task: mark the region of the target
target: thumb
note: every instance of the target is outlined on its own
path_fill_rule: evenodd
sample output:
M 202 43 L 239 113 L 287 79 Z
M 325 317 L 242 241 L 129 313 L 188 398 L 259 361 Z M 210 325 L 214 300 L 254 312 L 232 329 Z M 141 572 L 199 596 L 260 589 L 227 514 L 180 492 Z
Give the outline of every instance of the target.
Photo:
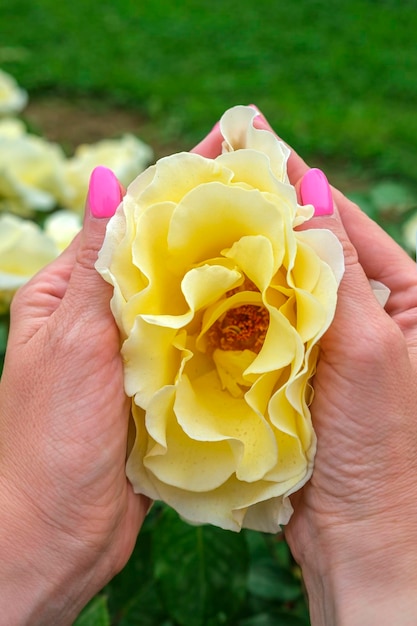
M 95 263 L 104 239 L 106 228 L 110 217 L 114 214 L 122 199 L 124 191 L 114 173 L 106 167 L 100 166 L 93 170 L 90 180 L 83 226 L 73 268 L 64 300 L 65 304 L 70 306 L 74 315 L 78 313 L 85 314 L 89 311 L 93 312 L 104 306 L 108 306 L 109 292 L 108 286 L 95 269 Z

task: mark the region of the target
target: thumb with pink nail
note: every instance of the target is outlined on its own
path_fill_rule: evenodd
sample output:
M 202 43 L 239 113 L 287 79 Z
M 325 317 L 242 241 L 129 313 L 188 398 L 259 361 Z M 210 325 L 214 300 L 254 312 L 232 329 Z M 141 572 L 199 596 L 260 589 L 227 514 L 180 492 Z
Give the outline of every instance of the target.
M 2 556 L 2 591 L 0 595 L 0 612 L 4 623 L 38 626 L 49 624 L 71 625 L 84 605 L 127 563 L 148 507 L 148 499 L 134 494 L 125 476 L 125 461 L 129 413 L 129 405 L 123 391 L 123 373 L 119 350 L 119 334 L 110 311 L 111 290 L 94 269 L 108 220 L 118 207 L 123 191 L 111 170 L 100 167 L 92 172 L 83 229 L 67 249 L 20 290 L 12 303 L 10 333 L 3 374 L 0 383 L 0 512 L 0 552 Z

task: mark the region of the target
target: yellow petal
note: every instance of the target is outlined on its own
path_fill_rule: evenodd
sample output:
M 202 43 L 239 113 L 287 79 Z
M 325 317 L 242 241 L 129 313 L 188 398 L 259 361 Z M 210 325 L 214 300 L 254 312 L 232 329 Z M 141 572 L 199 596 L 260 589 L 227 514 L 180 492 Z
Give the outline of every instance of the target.
M 297 206 L 297 200 L 294 187 L 287 184 L 283 183 L 279 173 L 273 171 L 271 167 L 271 161 L 267 154 L 249 148 L 245 148 L 235 152 L 227 152 L 221 155 L 217 158 L 217 162 L 228 169 L 233 171 L 232 183 L 240 183 L 246 186 L 247 188 L 252 187 L 278 196 L 280 203 L 285 204 L 289 207 L 291 215 L 293 215 Z
M 173 410 L 167 418 L 166 437 L 167 447 L 163 454 L 161 449 L 144 457 L 144 465 L 159 480 L 166 484 L 196 492 L 206 492 L 216 488 L 226 482 L 235 469 L 235 460 L 230 446 L 226 440 L 207 443 L 194 440 L 187 436 L 177 422 Z
M 175 271 L 182 272 L 194 265 L 198 265 L 214 257 L 220 256 L 221 251 L 230 247 L 243 236 L 263 235 L 273 242 L 282 240 L 282 217 L 276 206 L 268 200 L 257 190 L 248 190 L 235 186 L 226 186 L 217 182 L 213 182 L 201 185 L 188 193 L 178 205 L 172 217 L 168 239 L 168 244 L 171 255 L 171 263 Z
M 210 265 L 206 264 L 192 269 L 185 275 L 181 285 L 185 298 L 191 310 L 194 311 L 210 305 L 217 301 L 226 291 L 236 286 L 242 275 L 238 270 L 229 268 L 219 265 Z
M 289 148 L 272 133 L 266 130 L 256 129 L 253 125 L 254 118 L 257 114 L 255 110 L 250 107 L 236 106 L 225 112 L 220 121 L 220 128 L 225 140 L 223 144 L 224 152 L 235 151 L 246 148 L 257 150 L 267 155 L 271 164 L 271 169 L 277 178 L 288 183 L 287 169 L 286 167 L 290 152 Z
M 160 159 L 151 169 L 151 175 L 142 175 L 138 177 L 137 182 L 130 185 L 127 192 L 127 201 L 131 196 L 139 206 L 141 211 L 150 206 L 168 201 L 177 204 L 190 191 L 202 184 L 213 181 L 218 181 L 228 185 L 234 174 L 215 160 L 206 158 L 194 153 L 182 152 Z
M 255 413 L 243 399 L 233 398 L 227 391 L 223 391 L 217 373 L 213 371 L 195 380 L 192 386 L 185 376 L 178 386 L 175 405 L 175 411 L 179 423 L 190 438 L 210 442 L 227 440 L 234 455 L 236 471 L 236 475 L 239 479 L 250 482 L 260 479 L 276 462 L 276 444 L 271 430 L 265 419 Z
M 284 315 L 275 309 L 268 307 L 270 315 L 270 322 L 264 344 L 256 358 L 245 373 L 249 375 L 262 373 L 280 369 L 294 362 L 294 367 L 298 368 L 302 361 L 304 354 L 304 349 L 300 337 Z
M 282 263 L 283 237 L 281 237 L 281 242 L 277 239 L 275 248 L 279 255 L 274 257 L 274 250 L 270 239 L 264 236 L 245 236 L 233 244 L 229 250 L 225 251 L 225 255 L 229 258 L 234 260 L 237 265 L 250 281 L 252 281 L 258 288 L 260 292 L 266 289 L 277 270 Z
M 137 403 L 141 408 L 146 408 L 153 395 L 163 386 L 173 384 L 179 370 L 183 356 L 181 349 L 175 347 L 176 329 L 160 327 L 150 324 L 138 317 L 128 338 L 122 346 L 122 353 L 125 371 L 125 388 L 127 395 L 134 396 Z
M 249 350 L 237 351 L 229 350 L 227 351 L 215 349 L 212 356 L 223 390 L 227 390 L 233 397 L 238 398 L 243 397 L 244 393 L 250 385 L 250 382 L 244 378 L 243 373 L 253 361 L 256 355 L 255 353 Z

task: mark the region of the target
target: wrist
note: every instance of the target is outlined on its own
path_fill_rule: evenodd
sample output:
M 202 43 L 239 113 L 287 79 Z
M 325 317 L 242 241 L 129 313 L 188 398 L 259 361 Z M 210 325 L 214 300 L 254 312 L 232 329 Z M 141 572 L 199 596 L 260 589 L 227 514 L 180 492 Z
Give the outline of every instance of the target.
M 415 593 L 417 586 L 417 556 L 415 548 L 416 543 L 417 527 L 405 529 L 403 524 L 398 524 L 398 529 L 390 522 L 385 529 L 378 529 L 365 520 L 362 524 L 357 524 L 353 527 L 342 529 L 327 529 L 324 537 L 310 538 L 299 559 L 309 600 L 310 617 L 312 626 L 355 626 L 359 623 L 363 626 L 390 626 L 394 624 L 401 626 L 412 626 L 417 623 L 417 599 Z
M 83 607 L 98 589 L 88 566 L 83 568 L 82 551 L 77 546 L 76 540 L 63 538 L 58 530 L 52 524 L 48 527 L 44 520 L 40 519 L 30 504 L 22 502 L 0 483 L 0 508 L 1 512 L 0 533 L 0 553 L 2 557 L 2 566 L 0 570 L 0 613 L 4 622 L 11 626 L 44 626 L 50 624 L 71 625 Z

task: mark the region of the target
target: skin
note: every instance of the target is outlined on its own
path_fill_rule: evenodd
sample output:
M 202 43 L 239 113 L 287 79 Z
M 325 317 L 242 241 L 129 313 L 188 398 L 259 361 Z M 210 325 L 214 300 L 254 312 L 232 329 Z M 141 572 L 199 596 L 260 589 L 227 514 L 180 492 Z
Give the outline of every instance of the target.
M 119 350 L 119 335 L 108 305 L 112 290 L 93 268 L 103 238 L 107 220 L 93 218 L 87 210 L 83 231 L 63 254 L 18 292 L 12 304 L 9 344 L 0 389 L 0 506 L 2 521 L 0 532 L 0 552 L 2 556 L 0 575 L 0 614 L 8 625 L 71 624 L 86 602 L 124 566 L 131 553 L 148 505 L 146 498 L 135 495 L 125 476 L 125 461 L 129 403 L 123 392 L 123 373 Z
M 83 231 L 64 254 L 19 291 L 13 302 L 9 347 L 0 388 L 0 491 L 1 529 L 0 614 L 7 625 L 71 624 L 85 603 L 123 567 L 130 555 L 149 501 L 133 493 L 124 472 L 129 404 L 124 396 L 118 333 L 108 306 L 112 290 L 93 269 L 108 220 L 92 218 L 87 210 Z M 411 625 L 416 623 L 417 542 L 417 382 L 417 268 L 408 256 L 376 225 L 335 189 L 336 215 L 313 218 L 306 227 L 330 228 L 339 238 L 345 250 L 346 271 L 341 284 L 335 321 L 321 342 L 321 356 L 314 382 L 315 396 L 311 411 L 319 442 L 312 480 L 293 499 L 295 512 L 286 530 L 287 541 L 302 569 L 310 601 L 312 625 Z M 221 135 L 217 127 L 193 150 L 211 158 L 221 151 Z M 381 280 L 392 292 L 385 310 L 376 302 L 367 278 Z M 309 167 L 293 151 L 289 163 L 289 177 L 296 186 Z M 271 129 L 261 115 L 256 120 L 258 127 Z
M 315 397 L 311 407 L 313 423 L 318 437 L 318 447 L 312 479 L 292 500 L 295 512 L 284 532 L 292 552 L 301 566 L 309 598 L 312 625 L 411 625 L 417 623 L 417 549 L 417 482 L 415 478 L 417 469 L 417 266 L 390 237 L 338 191 L 332 189 L 337 212 L 332 216 L 314 217 L 304 228 L 328 228 L 335 233 L 343 245 L 346 269 L 340 286 L 335 320 L 321 342 L 321 355 L 314 381 Z M 288 166 L 290 180 L 297 188 L 309 166 L 293 151 Z M 200 153 L 213 158 L 220 149 L 220 131 L 216 127 L 198 147 Z M 383 282 L 392 292 L 384 310 L 377 302 L 369 285 L 368 277 Z M 272 130 L 264 117 L 255 117 L 257 127 Z

